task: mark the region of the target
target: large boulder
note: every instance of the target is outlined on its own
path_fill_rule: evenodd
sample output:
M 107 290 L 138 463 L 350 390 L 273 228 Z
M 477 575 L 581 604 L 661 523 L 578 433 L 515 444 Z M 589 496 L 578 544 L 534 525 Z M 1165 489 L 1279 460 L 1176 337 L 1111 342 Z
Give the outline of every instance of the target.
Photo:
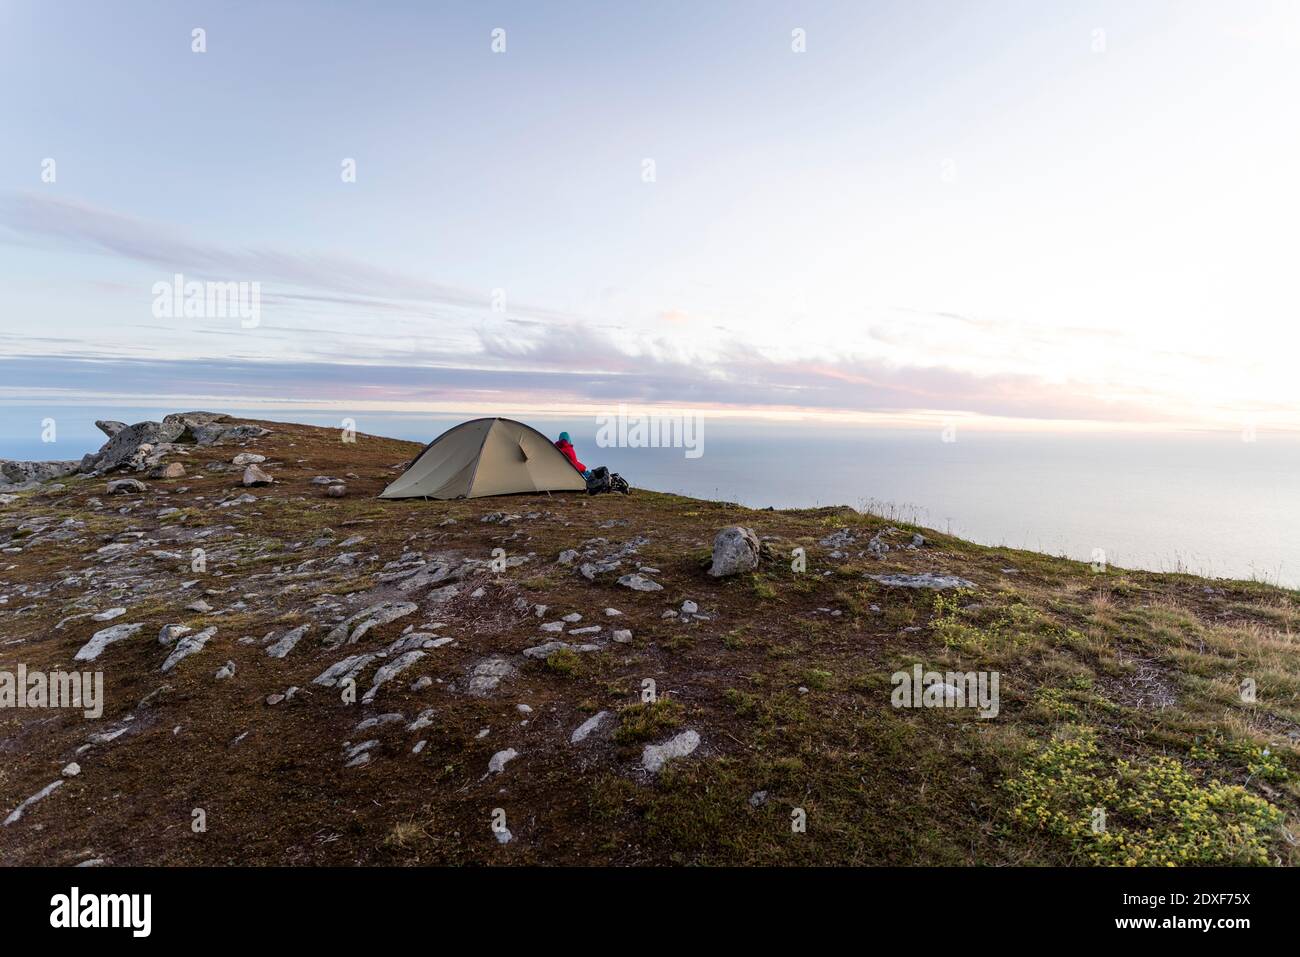
M 0 485 L 14 484 L 21 485 L 46 481 L 50 479 L 63 477 L 77 471 L 79 466 L 78 462 L 64 461 L 26 461 L 0 460 Z
M 729 526 L 720 530 L 715 537 L 709 574 L 714 577 L 722 577 L 757 570 L 762 547 L 758 539 L 752 530 L 739 526 Z
M 159 445 L 171 445 L 182 433 L 186 427 L 178 422 L 160 422 L 146 421 L 123 428 L 114 434 L 95 456 L 90 468 L 96 471 L 105 472 L 129 466 L 142 467 Z M 157 457 L 165 453 L 164 449 Z
M 161 422 L 147 421 L 128 426 L 112 421 L 99 421 L 95 424 L 111 438 L 97 453 L 90 453 L 82 459 L 78 469 L 83 472 L 105 472 L 121 469 L 145 470 L 157 467 L 165 456 L 175 451 L 177 445 L 211 445 L 232 438 L 258 437 L 268 431 L 256 426 L 230 425 L 225 414 L 196 411 L 168 414 Z

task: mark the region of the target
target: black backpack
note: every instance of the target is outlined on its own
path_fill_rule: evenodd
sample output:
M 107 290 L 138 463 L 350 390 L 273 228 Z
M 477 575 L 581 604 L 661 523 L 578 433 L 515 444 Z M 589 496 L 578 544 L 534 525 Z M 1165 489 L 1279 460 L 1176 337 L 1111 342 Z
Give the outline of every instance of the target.
M 630 490 L 628 483 L 617 473 L 611 473 L 607 467 L 601 466 L 591 470 L 587 482 L 587 491 L 589 495 L 613 492 L 618 492 L 624 494 L 629 494 Z

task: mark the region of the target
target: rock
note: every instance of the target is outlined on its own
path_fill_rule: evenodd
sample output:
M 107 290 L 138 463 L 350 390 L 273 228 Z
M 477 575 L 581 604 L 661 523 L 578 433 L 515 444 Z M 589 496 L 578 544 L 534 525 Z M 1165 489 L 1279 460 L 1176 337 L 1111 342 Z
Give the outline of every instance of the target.
M 325 648 L 334 648 L 346 643 L 355 643 L 371 629 L 385 625 L 418 610 L 418 606 L 411 602 L 384 601 L 374 604 L 351 616 L 331 630 L 324 641 Z
M 96 420 L 94 424 L 99 429 L 109 438 L 113 438 L 116 434 L 127 428 L 126 424 L 115 420 Z
M 513 835 L 509 828 L 503 826 L 499 828 L 493 828 L 494 835 L 500 844 L 504 845 L 510 843 L 513 839 Z
M 483 696 L 496 689 L 502 678 L 513 676 L 516 672 L 515 667 L 506 659 L 502 657 L 492 657 L 481 661 L 474 665 L 470 673 L 469 688 L 469 694 L 476 696 Z
M 20 820 L 28 807 L 47 797 L 63 784 L 64 780 L 60 779 L 53 782 L 25 800 L 12 812 L 4 820 L 2 826 L 10 826 Z
M 613 632 L 613 640 L 618 643 L 630 643 L 633 639 L 632 631 L 627 629 L 618 629 Z
M 269 430 L 254 425 L 231 425 L 217 420 L 226 419 L 224 415 L 210 421 L 192 426 L 188 429 L 199 446 L 219 445 L 231 441 L 237 441 L 261 437 L 270 434 Z
M 180 661 L 202 650 L 217 631 L 217 627 L 211 627 L 197 634 L 185 636 L 178 640 L 172 652 L 164 662 L 160 669 L 161 673 L 166 673 L 173 669 Z
M 216 672 L 214 677 L 218 680 L 222 680 L 232 678 L 236 672 L 236 664 L 232 661 L 228 660 L 225 665 Z
M 394 723 L 405 722 L 405 717 L 400 713 L 394 712 L 372 716 L 364 719 L 356 725 L 354 730 L 359 731 L 368 730 L 369 728 L 381 726 Z
M 434 709 L 425 709 L 407 727 L 406 731 L 417 731 L 432 725 L 433 721 Z
M 410 691 L 417 692 L 427 689 L 433 685 L 433 679 L 429 676 L 425 675 L 413 682 Z
M 620 585 L 637 591 L 650 592 L 658 591 L 662 590 L 663 586 L 652 580 L 640 574 L 629 574 L 620 577 L 617 581 Z
M 199 599 L 185 606 L 185 609 L 200 614 L 205 614 L 212 611 L 212 606 L 204 600 Z
M 76 762 L 71 762 L 62 769 L 61 774 L 66 777 L 75 777 L 81 773 L 81 766 Z
M 262 486 L 268 485 L 273 483 L 274 479 L 256 464 L 249 464 L 243 473 L 242 483 L 245 487 Z
M 217 507 L 221 508 L 225 508 L 247 504 L 252 504 L 258 501 L 257 497 L 248 493 L 244 493 L 236 497 L 223 502 L 218 503 Z
M 572 732 L 570 740 L 571 745 L 580 743 L 599 727 L 602 722 L 611 714 L 608 711 L 602 710 L 588 719 Z
M 692 600 L 687 600 L 682 603 L 680 610 L 684 613 L 689 614 L 694 614 L 698 612 L 699 608 L 698 604 Z
M 604 614 L 608 617 L 616 617 L 621 616 L 624 614 L 617 609 L 610 607 L 604 608 Z
M 595 581 L 598 575 L 610 573 L 616 571 L 621 563 L 615 559 L 614 561 L 596 562 L 585 562 L 579 568 L 579 573 L 585 578 L 590 581 Z
M 111 481 L 107 483 L 107 494 L 140 493 L 148 491 L 145 483 L 135 479 L 120 479 Z
M 84 459 L 80 470 L 105 472 L 128 466 L 144 465 L 156 447 L 169 446 L 185 432 L 184 423 L 177 421 L 169 421 L 165 419 L 163 423 L 148 421 L 121 428 L 112 435 L 109 440 L 95 455 L 88 469 Z
M 558 563 L 565 565 L 571 565 L 580 557 L 578 552 L 572 549 L 568 549 L 561 552 L 557 559 Z
M 126 614 L 126 608 L 112 608 L 100 613 L 91 616 L 92 620 L 101 622 L 115 619 Z
M 355 678 L 367 665 L 376 658 L 376 654 L 366 653 L 346 657 L 330 666 L 320 675 L 313 680 L 313 684 L 331 687 Z
M 578 635 L 595 634 L 601 632 L 601 626 L 596 625 L 572 629 L 568 631 L 568 635 Z
M 23 486 L 65 476 L 77 472 L 81 463 L 72 461 L 22 461 L 0 460 L 0 485 L 9 484 Z
M 683 732 L 661 745 L 648 745 L 643 749 L 642 764 L 645 770 L 655 774 L 670 760 L 690 755 L 698 746 L 700 741 L 699 734 L 692 729 Z
M 345 497 L 347 493 L 347 487 L 343 484 L 335 484 L 327 487 L 326 490 L 326 496 L 337 498 Z
M 582 614 L 574 612 L 562 616 L 561 621 L 568 623 L 576 623 L 582 619 Z
M 871 575 L 865 576 L 887 586 L 920 589 L 931 589 L 938 590 L 967 588 L 972 589 L 977 587 L 974 583 L 960 577 L 940 575 L 926 572 L 921 574 L 911 575 L 901 574 Z
M 560 621 L 543 623 L 540 627 L 540 630 L 544 632 L 555 633 L 563 631 L 564 627 L 564 623 Z
M 515 749 L 511 748 L 495 753 L 489 761 L 488 772 L 492 774 L 496 774 L 501 773 L 504 768 L 505 764 L 514 759 L 519 755 Z
M 159 644 L 166 646 L 171 645 L 179 638 L 191 632 L 192 628 L 189 626 L 181 624 L 167 624 L 161 629 L 158 638 Z
M 419 660 L 425 657 L 425 652 L 416 650 L 406 652 L 377 670 L 372 680 L 372 685 L 362 698 L 362 702 L 371 702 L 383 685 Z
M 412 753 L 417 754 L 421 753 L 427 743 L 427 739 L 421 739 L 412 747 Z
M 765 804 L 768 797 L 768 792 L 764 790 L 760 790 L 753 793 L 748 800 L 749 806 L 756 808 Z
M 121 624 L 97 631 L 85 645 L 74 656 L 75 661 L 95 661 L 108 645 L 129 638 L 145 626 L 141 624 Z
M 524 657 L 536 660 L 545 659 L 555 652 L 562 650 L 568 650 L 576 652 L 590 652 L 602 650 L 599 645 L 591 644 L 576 645 L 561 641 L 553 641 L 525 649 L 522 653 Z
M 739 526 L 730 526 L 720 530 L 715 537 L 713 545 L 712 558 L 709 574 L 714 577 L 721 577 L 753 571 L 758 568 L 761 547 L 757 537 L 752 530 Z
M 177 479 L 185 477 L 186 473 L 184 465 L 179 462 L 173 462 L 161 465 L 149 472 L 149 477 L 153 479 Z
M 310 629 L 311 624 L 304 624 L 290 631 L 278 640 L 266 648 L 267 655 L 276 659 L 283 659 Z
M 261 464 L 266 461 L 266 456 L 255 453 L 244 452 L 237 455 L 231 460 L 231 464 L 240 467 L 245 467 L 249 465 Z

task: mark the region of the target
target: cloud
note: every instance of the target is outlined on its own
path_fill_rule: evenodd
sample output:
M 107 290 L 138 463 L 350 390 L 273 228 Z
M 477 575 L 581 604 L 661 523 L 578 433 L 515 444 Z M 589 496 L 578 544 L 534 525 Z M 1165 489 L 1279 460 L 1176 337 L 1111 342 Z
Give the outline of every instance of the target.
M 389 270 L 347 256 L 318 254 L 294 254 L 267 248 L 244 248 L 197 240 L 182 231 L 75 200 L 46 197 L 28 193 L 9 193 L 0 198 L 0 222 L 20 236 L 81 250 L 97 252 L 197 278 L 227 281 L 255 281 L 311 291 L 297 296 L 305 300 L 374 308 L 400 301 L 479 309 L 488 304 L 488 291 L 466 290 Z
M 871 412 L 939 411 L 1038 419 L 1157 420 L 1164 418 L 1143 395 L 1117 400 L 1097 394 L 1097 386 L 1047 381 L 1022 371 L 982 374 L 900 356 L 773 357 L 732 334 L 707 343 L 680 335 L 684 313 L 662 314 L 672 336 L 634 336 L 612 323 L 592 324 L 544 309 L 512 308 L 510 318 L 490 313 L 486 295 L 372 266 L 352 257 L 289 253 L 201 241 L 174 229 L 71 200 L 12 193 L 0 200 L 0 222 L 23 240 L 92 251 L 188 276 L 265 282 L 267 305 L 290 300 L 309 311 L 300 325 L 269 320 L 255 335 L 220 326 L 170 327 L 170 332 L 204 333 L 202 353 L 222 358 L 133 356 L 119 339 L 97 347 L 50 342 L 26 355 L 11 341 L 13 359 L 0 362 L 6 386 L 81 389 L 87 393 L 205 395 L 236 400 L 244 396 L 330 402 L 378 398 L 415 402 L 507 397 L 518 402 L 570 401 L 647 403 L 683 406 Z M 344 320 L 334 329 L 319 311 L 328 308 L 363 310 L 366 316 L 390 314 L 384 322 Z M 947 313 L 935 320 L 977 329 L 984 321 Z M 459 323 L 427 323 L 450 309 Z M 150 335 L 165 346 L 178 338 Z

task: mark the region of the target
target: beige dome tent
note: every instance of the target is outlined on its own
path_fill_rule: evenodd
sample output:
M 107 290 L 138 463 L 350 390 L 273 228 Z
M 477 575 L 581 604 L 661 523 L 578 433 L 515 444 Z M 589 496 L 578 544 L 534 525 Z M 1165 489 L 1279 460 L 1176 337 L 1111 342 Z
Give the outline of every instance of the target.
M 439 499 L 470 498 L 505 494 L 544 491 L 586 491 L 585 480 L 553 443 L 535 429 L 517 421 L 501 418 L 480 418 L 454 426 L 429 444 L 381 494 L 380 498 L 426 497 Z

